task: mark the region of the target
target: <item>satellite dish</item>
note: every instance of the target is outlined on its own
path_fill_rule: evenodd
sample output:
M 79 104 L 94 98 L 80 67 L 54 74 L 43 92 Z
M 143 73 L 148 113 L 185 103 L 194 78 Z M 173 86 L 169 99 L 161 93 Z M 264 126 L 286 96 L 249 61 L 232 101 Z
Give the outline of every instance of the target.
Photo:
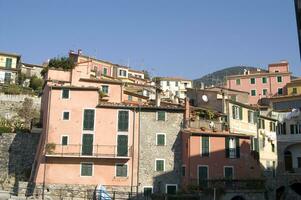
M 204 102 L 208 102 L 208 98 L 207 95 L 202 95 L 202 99 Z

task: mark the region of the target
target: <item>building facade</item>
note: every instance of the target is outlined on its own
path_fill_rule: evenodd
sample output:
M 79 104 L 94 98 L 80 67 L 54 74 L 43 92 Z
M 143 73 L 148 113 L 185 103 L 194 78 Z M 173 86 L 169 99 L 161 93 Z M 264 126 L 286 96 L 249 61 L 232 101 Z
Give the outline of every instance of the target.
M 21 55 L 11 53 L 1 52 L 0 53 L 0 84 L 13 84 L 17 83 L 17 79 L 20 68 L 20 65 Z
M 226 87 L 232 89 L 243 91 L 249 92 L 249 104 L 257 104 L 260 99 L 265 97 L 269 97 L 277 95 L 279 96 L 287 94 L 286 84 L 290 82 L 291 78 L 291 74 L 289 71 L 289 65 L 287 61 L 283 61 L 279 63 L 269 64 L 267 71 L 259 69 L 255 71 L 251 71 L 245 70 L 244 75 L 238 75 L 228 76 L 227 79 Z

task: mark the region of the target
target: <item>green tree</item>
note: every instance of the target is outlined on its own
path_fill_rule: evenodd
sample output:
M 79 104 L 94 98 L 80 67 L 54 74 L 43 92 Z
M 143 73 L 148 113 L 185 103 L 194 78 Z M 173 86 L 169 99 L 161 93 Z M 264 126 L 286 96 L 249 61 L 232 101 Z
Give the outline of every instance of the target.
M 38 76 L 33 76 L 32 78 L 31 76 L 30 83 L 29 87 L 33 89 L 35 91 L 41 91 L 42 89 L 43 83 L 43 79 L 36 77 Z

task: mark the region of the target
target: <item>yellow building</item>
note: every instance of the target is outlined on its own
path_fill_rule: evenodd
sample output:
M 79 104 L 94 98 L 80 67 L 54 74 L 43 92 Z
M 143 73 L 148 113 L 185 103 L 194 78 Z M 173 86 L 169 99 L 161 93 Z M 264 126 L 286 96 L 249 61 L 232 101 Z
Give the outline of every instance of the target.
M 294 80 L 293 80 L 289 83 L 287 83 L 287 87 L 288 95 L 294 95 L 301 94 L 301 78 L 299 78 Z
M 21 55 L 11 53 L 1 52 L 0 53 L 0 84 L 7 84 L 16 83 L 16 81 L 19 69 L 20 69 L 20 65 Z

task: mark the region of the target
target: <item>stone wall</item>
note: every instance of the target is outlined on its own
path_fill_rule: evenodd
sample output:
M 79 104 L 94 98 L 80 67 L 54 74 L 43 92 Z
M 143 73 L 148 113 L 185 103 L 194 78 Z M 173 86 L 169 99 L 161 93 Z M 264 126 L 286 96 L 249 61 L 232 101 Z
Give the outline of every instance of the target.
M 139 192 L 143 194 L 143 186 L 153 186 L 153 192 L 165 192 L 166 184 L 177 184 L 179 190 L 180 186 L 180 181 L 181 173 L 180 175 L 181 159 L 181 148 L 180 137 L 179 133 L 181 128 L 181 124 L 183 120 L 183 113 L 179 112 L 166 112 L 166 121 L 156 121 L 156 111 L 141 111 L 141 127 L 140 140 L 139 173 Z M 155 172 L 155 165 L 156 159 L 165 159 L 165 172 Z M 156 133 L 164 133 L 166 134 L 165 138 L 166 144 L 165 146 L 156 146 Z
M 0 190 L 9 190 L 10 188 L 19 184 L 19 181 L 28 181 L 30 176 L 31 170 L 35 155 L 39 139 L 40 134 L 36 133 L 4 133 L 0 135 Z
M 41 102 L 41 98 L 39 97 L 27 95 L 8 95 L 1 93 L 0 94 L 0 117 L 9 118 L 11 118 L 17 114 L 16 109 L 20 107 L 25 98 L 30 98 L 33 100 L 34 106 L 38 109 L 36 110 L 40 110 Z

